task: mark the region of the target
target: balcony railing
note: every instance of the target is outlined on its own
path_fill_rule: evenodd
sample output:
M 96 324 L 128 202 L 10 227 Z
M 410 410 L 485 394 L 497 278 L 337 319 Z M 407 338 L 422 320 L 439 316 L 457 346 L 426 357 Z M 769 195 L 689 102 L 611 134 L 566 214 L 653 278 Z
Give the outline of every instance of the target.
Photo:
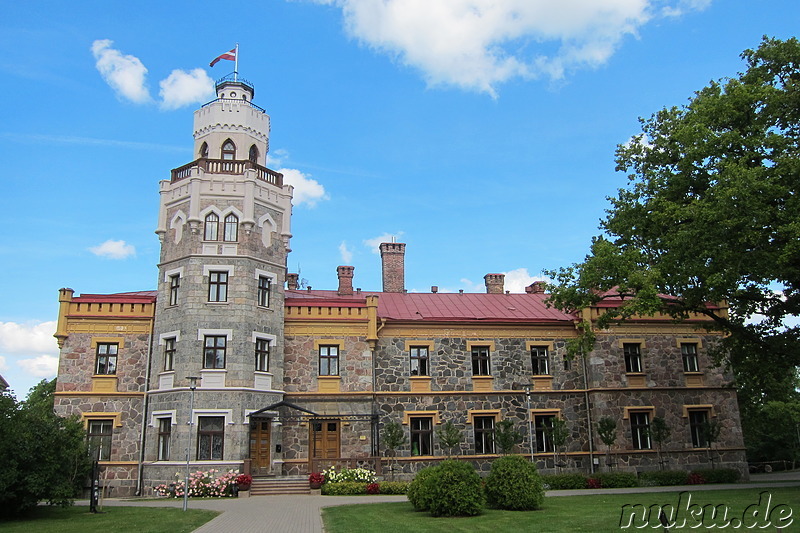
M 218 174 L 243 175 L 246 170 L 252 169 L 256 171 L 256 178 L 267 182 L 278 187 L 282 187 L 283 183 L 283 174 L 277 172 L 268 168 L 248 160 L 230 160 L 201 158 L 192 162 L 172 170 L 171 173 L 171 181 L 175 182 L 190 176 L 194 168 L 202 169 L 205 173 Z

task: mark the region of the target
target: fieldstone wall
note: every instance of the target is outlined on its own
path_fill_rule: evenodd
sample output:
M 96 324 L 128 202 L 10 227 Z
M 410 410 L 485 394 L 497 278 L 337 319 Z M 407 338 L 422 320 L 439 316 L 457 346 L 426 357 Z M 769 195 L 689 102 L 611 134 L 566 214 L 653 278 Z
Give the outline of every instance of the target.
M 340 392 L 363 392 L 372 390 L 372 354 L 364 336 L 333 336 L 287 335 L 285 339 L 283 369 L 283 378 L 284 391 L 288 393 L 318 391 L 319 361 L 319 351 L 315 347 L 315 340 L 324 345 L 327 340 L 340 346 L 339 355 Z
M 58 377 L 56 388 L 56 392 L 92 392 L 92 379 L 96 366 L 96 348 L 91 347 L 93 338 L 122 339 L 118 350 L 116 371 L 117 383 L 116 392 L 144 392 L 146 379 L 146 364 L 150 334 L 88 333 L 76 333 L 70 332 L 60 353 Z

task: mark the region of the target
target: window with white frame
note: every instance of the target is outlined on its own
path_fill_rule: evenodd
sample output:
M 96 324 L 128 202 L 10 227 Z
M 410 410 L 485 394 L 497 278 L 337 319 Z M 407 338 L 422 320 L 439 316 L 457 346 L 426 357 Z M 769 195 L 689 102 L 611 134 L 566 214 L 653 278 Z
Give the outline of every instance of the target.
M 164 338 L 163 342 L 164 344 L 164 371 L 170 371 L 174 370 L 174 361 L 176 350 L 176 337 L 170 337 L 168 338 Z
M 652 448 L 650 436 L 650 412 L 630 412 L 629 417 L 633 448 L 643 450 Z
M 641 345 L 638 343 L 623 343 L 623 349 L 626 371 L 628 373 L 638 373 L 642 372 L 641 349 Z
M 209 271 L 209 289 L 208 302 L 227 302 L 228 280 L 228 271 Z
M 270 345 L 270 340 L 266 338 L 255 338 L 255 370 L 258 371 L 269 372 L 269 367 Z
M 92 455 L 97 461 L 106 461 L 110 460 L 111 452 L 111 447 L 113 432 L 113 420 L 109 419 L 88 420 L 87 433 L 87 437 Z
M 215 212 L 210 212 L 205 216 L 204 227 L 204 240 L 210 241 L 214 241 L 218 240 L 219 230 L 219 217 Z
M 475 450 L 476 454 L 495 454 L 494 428 L 495 416 L 474 416 L 473 421 L 475 444 Z
M 269 307 L 270 301 L 271 285 L 271 281 L 270 277 L 262 275 L 258 277 L 257 298 L 257 305 L 263 307 Z
M 531 351 L 532 369 L 534 375 L 549 375 L 549 369 L 548 350 L 546 346 L 532 346 Z
M 204 351 L 203 368 L 208 369 L 224 369 L 225 365 L 227 344 L 227 335 L 204 335 Z
M 96 359 L 95 374 L 102 375 L 111 375 L 116 374 L 118 350 L 119 345 L 116 343 L 97 343 L 96 352 Z
M 681 343 L 681 350 L 684 372 L 698 372 L 699 370 L 697 348 L 697 343 Z
M 198 419 L 198 433 L 197 460 L 222 460 L 224 449 L 224 437 L 225 417 L 217 416 L 200 416 Z
M 233 242 L 238 241 L 238 229 L 239 219 L 235 214 L 231 213 L 225 217 L 224 222 L 223 240 L 229 242 Z
M 157 460 L 162 461 L 168 461 L 170 458 L 170 443 L 171 437 L 172 419 L 169 417 L 165 417 L 161 418 L 158 418 Z

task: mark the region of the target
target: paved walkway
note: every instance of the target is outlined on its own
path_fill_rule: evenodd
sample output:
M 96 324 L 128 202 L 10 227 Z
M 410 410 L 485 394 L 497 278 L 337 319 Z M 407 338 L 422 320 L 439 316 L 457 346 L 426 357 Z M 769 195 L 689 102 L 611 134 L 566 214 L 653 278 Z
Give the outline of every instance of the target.
M 189 500 L 189 507 L 216 510 L 223 513 L 198 529 L 193 533 L 224 533 L 228 532 L 247 533 L 322 533 L 321 508 L 349 504 L 407 501 L 406 496 L 350 496 L 280 495 L 276 496 L 257 496 L 248 498 L 209 500 Z M 793 472 L 751 475 L 751 482 L 726 485 L 703 485 L 656 487 L 643 487 L 624 489 L 572 490 L 548 491 L 547 497 L 581 495 L 668 492 L 688 490 L 692 491 L 781 487 L 800 487 L 800 471 Z M 109 506 L 182 507 L 183 500 L 139 500 L 105 499 L 102 505 Z M 81 505 L 89 505 L 86 500 L 75 502 Z

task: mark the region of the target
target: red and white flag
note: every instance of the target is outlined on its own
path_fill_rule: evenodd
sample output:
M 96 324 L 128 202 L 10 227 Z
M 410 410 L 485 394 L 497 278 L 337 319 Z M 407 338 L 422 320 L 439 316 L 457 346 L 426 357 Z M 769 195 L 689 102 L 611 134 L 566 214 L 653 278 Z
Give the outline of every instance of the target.
M 210 63 L 210 67 L 212 67 L 221 60 L 225 60 L 236 61 L 236 48 L 224 53 L 217 57 L 212 61 Z

